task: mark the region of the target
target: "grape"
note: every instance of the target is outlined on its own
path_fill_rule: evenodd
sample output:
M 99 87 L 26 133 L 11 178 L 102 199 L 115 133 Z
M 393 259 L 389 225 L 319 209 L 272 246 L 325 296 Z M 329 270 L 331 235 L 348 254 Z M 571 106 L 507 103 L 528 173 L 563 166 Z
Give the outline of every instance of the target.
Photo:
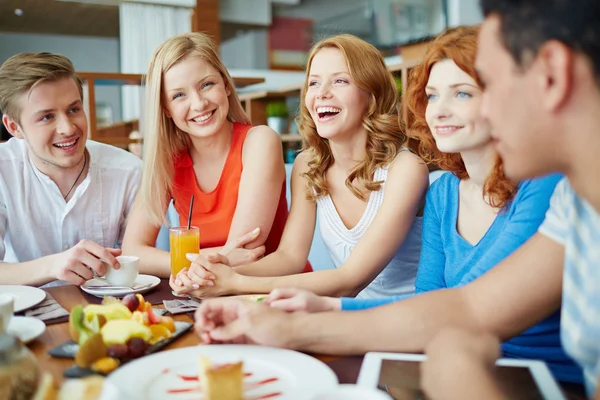
M 124 359 L 130 357 L 129 350 L 128 346 L 125 344 L 112 344 L 107 347 L 108 355 L 108 356 L 119 359 Z
M 121 301 L 121 303 L 127 307 L 131 312 L 133 312 L 137 310 L 140 304 L 139 299 L 135 294 L 127 294 Z
M 143 356 L 146 352 L 149 346 L 148 345 L 143 339 L 139 338 L 131 338 L 127 343 L 129 351 L 129 355 L 130 357 L 135 358 Z

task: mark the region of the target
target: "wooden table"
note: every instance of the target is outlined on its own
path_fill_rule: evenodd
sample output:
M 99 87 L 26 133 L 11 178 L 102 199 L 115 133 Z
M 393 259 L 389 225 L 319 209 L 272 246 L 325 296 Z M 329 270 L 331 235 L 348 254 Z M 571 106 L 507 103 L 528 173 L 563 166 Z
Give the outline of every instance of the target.
M 61 344 L 70 339 L 67 322 L 47 326 L 46 332 L 28 346 L 34 352 L 39 362 L 42 371 L 51 373 L 58 386 L 64 381 L 63 372 L 72 366 L 74 361 L 70 359 L 55 358 L 48 355 L 47 352 L 54 347 Z M 356 383 L 363 357 L 359 356 L 349 357 L 339 357 L 313 354 L 314 357 L 322 361 L 330 367 L 337 376 L 340 383 Z M 72 307 L 78 304 L 88 304 L 79 288 L 75 286 L 67 286 L 53 287 L 46 289 L 64 308 L 70 311 Z M 167 346 L 163 351 L 166 350 L 198 345 L 202 342 L 194 332 L 190 331 Z M 584 400 L 585 396 L 579 391 L 572 391 L 563 386 L 563 392 L 569 400 Z M 191 318 L 185 314 L 173 316 L 176 321 L 193 322 Z
M 56 346 L 61 344 L 70 339 L 67 322 L 47 326 L 46 331 L 36 340 L 29 345 L 39 362 L 42 371 L 51 373 L 57 385 L 61 385 L 64 380 L 62 373 L 73 365 L 73 360 L 51 357 L 47 352 Z M 320 355 L 313 356 L 329 365 L 336 374 L 341 383 L 355 383 L 362 361 L 362 357 L 340 357 Z M 68 286 L 53 287 L 46 289 L 55 299 L 59 304 L 69 311 L 77 304 L 88 304 L 78 287 L 70 285 Z M 162 351 L 201 344 L 200 338 L 191 330 L 170 344 Z M 185 314 L 172 316 L 176 321 L 193 322 L 191 318 Z

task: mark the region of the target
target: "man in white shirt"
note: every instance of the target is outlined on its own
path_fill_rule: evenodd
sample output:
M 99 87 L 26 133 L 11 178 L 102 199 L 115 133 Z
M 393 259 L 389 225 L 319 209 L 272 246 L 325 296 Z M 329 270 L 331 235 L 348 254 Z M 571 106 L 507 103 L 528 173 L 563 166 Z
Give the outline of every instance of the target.
M 83 108 L 83 92 L 81 82 L 75 73 L 72 63 L 64 56 L 47 53 L 22 53 L 9 58 L 0 66 L 0 109 L 3 113 L 2 122 L 13 138 L 0 145 L 0 260 L 0 284 L 42 285 L 58 280 L 80 285 L 95 274 L 104 275 L 107 264 L 116 268 L 120 267 L 115 257 L 119 254 L 127 218 L 140 181 L 141 160 L 128 152 L 115 147 L 87 140 L 88 131 L 87 118 Z

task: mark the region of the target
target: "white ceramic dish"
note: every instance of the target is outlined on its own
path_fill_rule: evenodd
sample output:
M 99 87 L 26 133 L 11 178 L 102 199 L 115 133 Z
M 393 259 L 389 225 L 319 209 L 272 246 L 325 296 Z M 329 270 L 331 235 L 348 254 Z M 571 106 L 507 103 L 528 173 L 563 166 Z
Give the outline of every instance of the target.
M 373 388 L 351 384 L 342 384 L 337 387 L 318 394 L 311 400 L 394 400 L 387 394 L 380 390 Z
M 46 297 L 46 292 L 43 290 L 35 287 L 18 285 L 0 285 L 0 294 L 11 294 L 14 298 L 14 313 L 18 313 L 33 307 L 43 301 Z
M 157 353 L 126 364 L 108 376 L 100 400 L 124 399 L 137 400 L 203 399 L 197 379 L 199 359 L 201 354 L 218 364 L 239 361 L 244 361 L 245 383 L 246 389 L 244 397 L 248 400 L 276 399 L 310 400 L 318 393 L 337 387 L 338 383 L 336 376 L 330 368 L 316 358 L 294 351 L 263 346 L 243 345 L 201 345 L 192 347 L 182 348 Z
M 4 333 L 8 327 L 13 316 L 14 312 L 14 296 L 7 294 L 0 294 L 0 333 Z
M 28 343 L 39 337 L 46 329 L 46 325 L 39 319 L 31 317 L 27 317 L 13 316 L 8 326 L 7 333 L 17 337 L 24 343 Z
M 546 365 L 542 361 L 510 359 L 503 358 L 498 360 L 496 365 L 500 367 L 508 367 L 516 370 L 507 372 L 518 372 L 522 378 L 523 367 L 528 370 L 533 380 L 533 384 L 537 385 L 537 390 L 543 399 L 554 400 L 566 400 L 557 384 Z M 360 371 L 357 383 L 359 385 L 373 388 L 378 386 L 380 378 L 381 367 L 384 360 L 410 361 L 419 363 L 426 359 L 426 355 L 395 353 L 389 353 L 371 352 L 366 354 Z M 411 379 L 418 379 L 418 372 L 411 373 Z M 503 374 L 498 373 L 499 377 Z
M 104 279 L 94 278 L 85 282 L 80 288 L 85 292 L 91 294 L 102 299 L 104 296 L 123 297 L 129 294 L 135 294 L 139 293 L 142 294 L 147 292 L 160 284 L 160 278 L 150 275 L 139 274 L 133 285 L 133 290 L 124 288 L 106 289 L 90 289 L 89 286 L 98 286 L 111 285 Z M 135 288 L 142 287 L 139 289 Z

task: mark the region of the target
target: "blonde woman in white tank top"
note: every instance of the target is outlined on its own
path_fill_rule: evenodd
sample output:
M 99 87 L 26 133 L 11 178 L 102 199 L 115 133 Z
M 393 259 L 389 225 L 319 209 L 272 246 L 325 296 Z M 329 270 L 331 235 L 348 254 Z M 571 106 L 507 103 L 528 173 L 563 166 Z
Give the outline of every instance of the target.
M 253 293 L 268 293 L 275 288 L 292 287 L 309 290 L 320 295 L 341 296 L 382 297 L 413 292 L 420 247 L 421 221 L 417 216 L 428 185 L 428 169 L 420 158 L 403 148 L 406 138 L 398 124 L 398 97 L 393 78 L 377 49 L 352 35 L 340 35 L 315 44 L 309 56 L 306 81 L 302 93 L 300 131 L 304 139 L 304 151 L 296 157 L 291 178 L 292 204 L 284 232 L 277 251 L 251 264 L 230 268 L 225 256 L 201 254 L 195 257 L 190 270 L 174 283 L 180 293 L 188 293 L 201 298 L 230 294 Z M 322 235 L 337 268 L 302 274 L 310 248 L 316 223 L 317 211 L 320 216 L 320 227 Z

